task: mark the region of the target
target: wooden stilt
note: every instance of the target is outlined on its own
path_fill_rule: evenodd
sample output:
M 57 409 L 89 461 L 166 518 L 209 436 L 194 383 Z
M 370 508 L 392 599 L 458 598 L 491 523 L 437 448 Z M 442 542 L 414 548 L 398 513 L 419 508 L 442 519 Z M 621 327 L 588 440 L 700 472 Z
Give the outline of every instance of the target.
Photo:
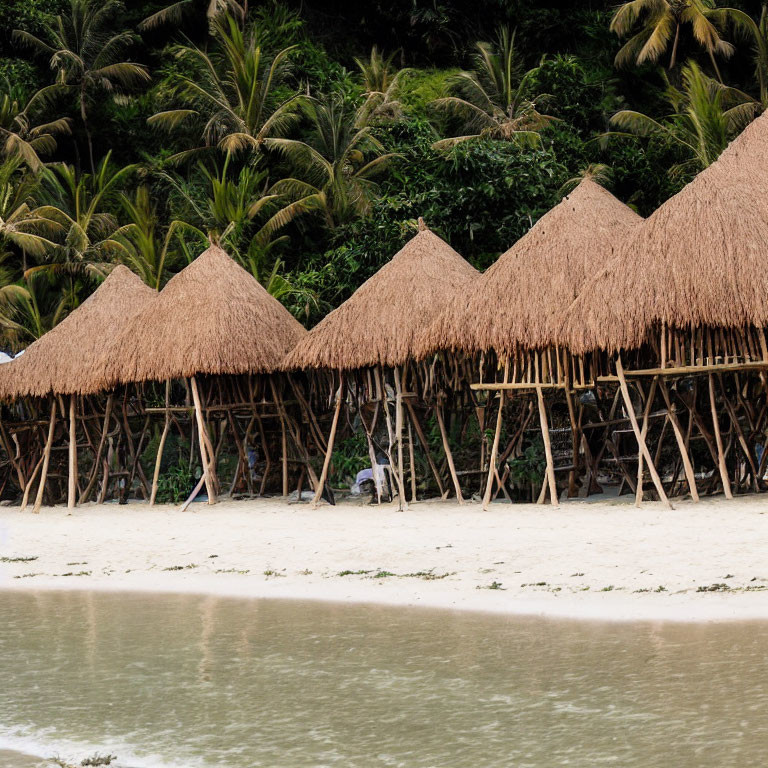
M 336 434 L 339 416 L 341 409 L 344 396 L 344 384 L 343 378 L 336 395 L 336 403 L 330 431 L 327 443 L 327 447 L 320 477 L 312 502 L 312 507 L 316 508 L 321 497 L 328 473 Z
M 205 484 L 208 497 L 208 504 L 211 505 L 216 503 L 215 489 L 205 437 L 205 426 L 196 378 L 192 375 L 190 382 L 193 397 L 194 407 L 198 431 L 198 437 L 199 447 L 203 470 L 203 479 Z
M 69 407 L 69 442 L 68 483 L 67 508 L 71 509 L 75 508 L 76 504 L 77 468 L 77 445 L 76 422 L 76 395 L 71 393 Z
M 51 400 L 51 413 L 48 434 L 43 456 L 43 462 L 40 480 L 37 491 L 35 503 L 33 507 L 33 513 L 39 513 L 42 504 L 49 464 L 52 445 L 54 436 L 56 419 L 56 400 L 52 395 Z
M 643 412 L 643 422 L 641 430 L 641 439 L 645 442 L 648 429 L 649 417 L 651 410 L 657 384 L 657 377 L 653 377 Z M 643 456 L 642 450 L 638 455 L 638 465 L 637 482 L 635 503 L 636 507 L 640 507 L 643 499 L 643 479 L 644 475 Z
M 417 495 L 417 484 L 415 460 L 414 454 L 413 435 L 412 428 L 410 420 L 408 420 L 407 428 L 408 432 L 409 460 L 411 488 L 411 502 L 415 502 Z
M 660 382 L 660 389 L 665 402 L 682 461 L 690 493 L 694 502 L 699 502 L 699 496 L 695 481 L 695 475 L 686 446 L 684 436 L 681 429 L 674 405 L 672 403 L 666 384 L 663 379 Z
M 169 409 L 170 389 L 170 380 L 167 380 L 165 388 L 165 415 L 164 426 L 158 448 L 153 475 L 149 505 L 154 506 L 157 494 L 159 477 L 162 461 L 165 443 L 170 427 L 170 413 Z
M 759 479 L 757 466 L 745 434 L 738 419 L 738 414 L 729 399 L 721 376 L 718 376 L 724 402 L 741 448 L 750 466 L 753 480 L 753 491 L 759 492 Z
M 441 477 L 430 451 L 429 446 L 420 423 L 418 419 L 413 406 L 408 399 L 406 402 L 406 407 L 409 413 L 410 421 L 414 425 L 418 438 L 422 445 L 429 465 L 437 484 L 440 495 L 444 498 L 446 493 Z
M 281 430 L 281 452 L 282 474 L 282 494 L 283 498 L 287 498 L 289 492 L 288 489 L 288 467 L 287 444 L 287 438 L 285 418 L 281 412 L 280 420 Z
M 397 462 L 398 484 L 402 492 L 402 500 L 407 510 L 408 505 L 405 490 L 404 466 L 403 453 L 403 422 L 402 391 L 403 391 L 400 368 L 396 366 L 393 371 L 395 384 L 395 433 L 397 449 Z
M 448 464 L 456 495 L 457 501 L 460 505 L 464 503 L 461 489 L 455 467 L 451 450 L 449 444 L 444 422 L 442 410 L 442 405 L 438 404 L 435 409 L 442 440 L 444 450 Z
M 23 512 L 27 506 L 32 485 L 37 476 L 38 472 L 41 468 L 43 463 L 43 457 L 42 454 L 27 482 L 24 491 L 20 511 Z
M 499 402 L 494 437 L 489 462 L 489 469 L 482 506 L 484 512 L 488 508 L 493 490 L 493 477 L 497 475 L 496 464 L 503 420 L 503 416 L 505 396 L 505 390 L 500 390 L 498 394 Z M 504 384 L 508 383 L 509 365 L 509 360 L 506 356 L 504 371 Z
M 379 474 L 379 468 L 375 451 L 372 434 L 378 413 L 379 403 L 376 404 L 376 409 L 371 427 L 368 427 L 363 416 L 363 405 L 358 392 L 358 409 L 360 416 L 360 420 L 365 431 L 374 484 L 376 491 L 377 505 L 381 505 L 382 487 L 381 478 Z
M 665 505 L 671 509 L 673 508 L 667 497 L 651 456 L 644 439 L 641 434 L 627 385 L 623 367 L 620 355 L 618 355 L 616 361 L 616 370 L 620 385 L 620 389 L 636 439 L 638 443 L 639 449 L 648 465 L 650 473 L 660 499 Z
M 554 507 L 559 507 L 559 500 L 556 486 L 556 482 L 547 415 L 543 395 L 542 387 L 538 384 L 536 388 L 542 436 L 544 442 L 546 461 L 546 475 L 548 483 L 551 503 Z
M 86 503 L 94 487 L 100 470 L 101 457 L 106 441 L 109 428 L 109 421 L 111 416 L 113 404 L 113 394 L 109 393 L 105 406 L 105 412 L 101 434 L 95 455 L 93 466 L 89 480 L 79 499 L 79 504 Z
M 725 459 L 719 422 L 715 399 L 714 380 L 713 374 L 708 374 L 709 396 L 711 412 L 713 422 L 715 439 L 717 450 L 718 466 L 724 492 L 727 499 L 732 499 L 733 497 Z

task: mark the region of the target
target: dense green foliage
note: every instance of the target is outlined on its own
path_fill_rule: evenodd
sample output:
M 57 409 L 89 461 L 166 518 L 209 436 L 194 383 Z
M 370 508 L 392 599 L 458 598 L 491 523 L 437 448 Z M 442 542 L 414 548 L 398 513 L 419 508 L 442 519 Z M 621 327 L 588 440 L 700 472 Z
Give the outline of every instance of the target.
M 556 3 L 485 0 L 397 0 L 360 2 L 188 0 L 171 5 L 155 0 L 0 0 L 0 287 L 0 345 L 17 350 L 38 337 L 80 303 L 117 261 L 126 264 L 155 288 L 199 253 L 209 237 L 218 241 L 308 326 L 343 300 L 413 235 L 419 215 L 477 267 L 486 268 L 558 200 L 570 182 L 599 165 L 607 187 L 645 216 L 708 164 L 766 103 L 768 20 L 760 3 L 739 2 L 727 9 L 710 0 Z

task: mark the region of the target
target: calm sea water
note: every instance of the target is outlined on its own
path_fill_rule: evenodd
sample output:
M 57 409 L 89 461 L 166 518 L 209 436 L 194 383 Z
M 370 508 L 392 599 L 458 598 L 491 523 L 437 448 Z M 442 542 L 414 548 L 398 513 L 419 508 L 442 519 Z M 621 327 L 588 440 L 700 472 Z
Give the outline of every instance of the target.
M 0 766 L 28 767 L 30 760 L 3 750 L 80 759 L 97 751 L 117 754 L 121 764 L 133 766 L 315 767 L 522 768 L 625 766 L 690 768 L 764 766 L 768 760 L 768 632 L 765 624 L 609 624 L 285 601 L 253 601 L 208 597 L 89 593 L 4 593 L 0 593 Z

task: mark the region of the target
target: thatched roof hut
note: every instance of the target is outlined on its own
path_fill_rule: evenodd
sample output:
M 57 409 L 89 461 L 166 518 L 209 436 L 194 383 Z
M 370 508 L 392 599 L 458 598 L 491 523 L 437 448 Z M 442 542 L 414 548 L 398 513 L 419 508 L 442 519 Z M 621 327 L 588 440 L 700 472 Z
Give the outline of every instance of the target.
M 151 380 L 161 381 L 203 374 L 267 373 L 275 371 L 285 356 L 307 333 L 298 321 L 247 272 L 237 264 L 219 246 L 213 245 L 170 280 L 150 306 L 143 309 L 119 337 L 120 356 L 113 355 L 106 362 L 106 377 L 115 383 Z
M 426 331 L 422 351 L 424 355 L 443 349 L 477 352 L 491 349 L 510 353 L 519 348 L 543 348 L 558 343 L 563 313 L 579 293 L 586 281 L 611 259 L 616 245 L 635 229 L 643 219 L 590 178 L 585 178 L 574 190 L 545 215 L 483 274 L 461 300 L 446 306 L 445 310 Z
M 106 350 L 113 350 L 112 343 L 124 326 L 130 323 L 141 310 L 153 302 L 157 293 L 142 282 L 140 278 L 123 265 L 116 267 L 94 293 L 60 323 L 28 347 L 24 355 L 3 366 L 0 378 L 0 395 L 7 398 L 30 396 L 44 396 L 52 392 L 58 394 L 91 394 L 107 387 L 102 362 Z
M 658 209 L 622 243 L 615 259 L 588 285 L 567 312 L 563 331 L 573 352 L 579 354 L 598 349 L 614 350 L 636 348 L 644 342 L 651 328 L 665 323 L 669 328 L 711 327 L 732 328 L 768 325 L 768 113 L 754 120 L 714 163 Z
M 355 291 L 350 298 L 321 321 L 296 347 L 286 359 L 283 367 L 296 369 L 317 368 L 347 370 L 377 365 L 398 366 L 413 357 L 425 328 L 445 306 L 462 301 L 469 286 L 478 276 L 477 271 L 443 240 L 420 223 L 420 230 L 387 264 Z

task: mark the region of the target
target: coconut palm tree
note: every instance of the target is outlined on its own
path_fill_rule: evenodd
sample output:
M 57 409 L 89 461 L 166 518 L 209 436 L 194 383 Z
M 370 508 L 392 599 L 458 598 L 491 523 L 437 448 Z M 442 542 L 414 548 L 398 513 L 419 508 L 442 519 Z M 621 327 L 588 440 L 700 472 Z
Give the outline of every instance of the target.
M 116 12 L 120 6 L 119 0 L 70 0 L 69 14 L 57 16 L 55 25 L 49 26 L 43 39 L 22 30 L 14 30 L 15 40 L 49 57 L 51 68 L 57 72 L 57 89 L 75 96 L 79 107 L 80 115 L 87 138 L 91 173 L 96 173 L 88 112 L 91 104 L 97 95 L 132 88 L 146 83 L 151 79 L 148 70 L 144 65 L 122 59 L 136 35 L 126 29 L 113 34 L 112 26 Z
M 387 152 L 368 126 L 360 127 L 360 110 L 354 110 L 336 95 L 306 101 L 302 107 L 310 125 L 310 135 L 307 141 L 283 138 L 268 139 L 264 144 L 286 158 L 296 172 L 295 177 L 280 180 L 273 185 L 272 193 L 289 195 L 302 211 L 319 210 L 323 213 L 327 226 L 331 228 L 367 213 L 378 192 L 378 187 L 374 180 L 398 154 Z
M 371 53 L 368 59 L 355 58 L 354 60 L 360 70 L 365 90 L 365 103 L 359 112 L 360 116 L 360 127 L 374 120 L 398 119 L 402 114 L 402 104 L 396 99 L 403 80 L 413 69 L 407 68 L 394 71 L 392 64 L 397 51 L 386 57 L 378 50 L 377 46 L 373 46 Z
M 669 172 L 674 175 L 705 168 L 715 161 L 731 140 L 753 119 L 760 109 L 760 104 L 750 96 L 736 89 L 725 86 L 704 74 L 695 62 L 689 61 L 682 68 L 682 89 L 678 90 L 668 82 L 664 94 L 672 110 L 668 115 L 658 120 L 637 111 L 623 110 L 611 117 L 611 123 L 623 131 L 604 134 L 603 138 L 614 136 L 635 136 L 660 138 L 682 149 L 689 159 L 672 167 Z
M 49 154 L 56 150 L 56 136 L 71 133 L 71 120 L 65 117 L 46 122 L 40 122 L 40 117 L 55 89 L 54 85 L 39 90 L 23 103 L 23 98 L 15 92 L 7 78 L 1 78 L 0 85 L 4 88 L 0 94 L 0 152 L 7 157 L 19 156 L 34 171 L 39 171 L 42 165 L 40 154 Z
M 717 9 L 714 0 L 631 0 L 622 4 L 616 9 L 609 28 L 621 38 L 640 28 L 623 46 L 616 55 L 615 63 L 618 68 L 633 64 L 656 63 L 672 44 L 668 68 L 672 69 L 676 66 L 681 28 L 685 26 L 689 27 L 697 43 L 707 52 L 718 78 L 722 81 L 715 56 L 730 57 L 734 51 L 734 45 L 722 39 L 720 31 L 723 21 L 733 14 L 733 9 L 727 8 Z
M 241 2 L 237 0 L 206 0 L 202 2 L 198 0 L 181 0 L 154 13 L 145 19 L 138 25 L 141 30 L 152 30 L 167 24 L 179 26 L 185 15 L 194 11 L 202 5 L 205 7 L 207 20 L 210 24 L 226 12 L 243 21 L 247 18 L 248 10 L 248 0 Z
M 746 13 L 737 9 L 719 9 L 711 14 L 723 26 L 729 22 L 733 24 L 735 31 L 746 37 L 752 45 L 755 68 L 755 75 L 759 84 L 760 100 L 763 107 L 768 106 L 768 4 L 762 3 L 760 18 L 756 21 Z
M 123 194 L 121 198 L 122 205 L 130 222 L 121 228 L 115 238 L 126 244 L 126 251 L 119 257 L 149 286 L 159 290 L 165 282 L 170 272 L 177 263 L 186 243 L 183 235 L 190 234 L 205 245 L 209 240 L 204 233 L 192 225 L 180 220 L 174 220 L 162 231 L 156 208 L 151 202 L 149 187 L 143 183 L 136 190 L 133 197 Z M 176 251 L 173 247 L 174 243 L 179 247 Z
M 72 307 L 70 294 L 59 290 L 41 275 L 29 275 L 14 283 L 7 283 L 0 287 L 0 343 L 16 351 L 23 348 L 43 335 L 64 319 Z
M 44 169 L 40 196 L 45 203 L 35 210 L 41 221 L 39 226 L 57 228 L 61 233 L 47 249 L 40 263 L 26 270 L 25 275 L 45 274 L 52 281 L 63 278 L 67 288 L 76 298 L 78 277 L 96 281 L 103 279 L 110 271 L 116 258 L 130 255 L 123 237 L 124 233 L 114 214 L 105 211 L 106 205 L 118 200 L 121 188 L 137 167 L 132 165 L 116 169 L 110 163 L 110 153 L 98 165 L 96 174 L 85 174 L 66 164 L 55 164 Z
M 555 119 L 540 113 L 535 106 L 536 98 L 531 95 L 532 83 L 538 71 L 538 67 L 524 72 L 515 45 L 515 33 L 503 27 L 499 32 L 496 46 L 483 42 L 477 42 L 476 67 L 474 71 L 462 71 L 448 80 L 449 95 L 431 102 L 436 109 L 459 121 L 463 134 L 436 142 L 433 147 L 440 149 L 453 146 L 461 142 L 482 137 L 512 141 L 524 146 L 538 146 L 540 142 L 539 132 Z
M 257 26 L 244 31 L 236 20 L 228 14 L 213 21 L 214 37 L 218 46 L 212 54 L 195 46 L 180 46 L 175 49 L 177 57 L 196 68 L 195 76 L 180 75 L 175 90 L 180 107 L 154 114 L 147 122 L 171 130 L 191 118 L 201 118 L 203 146 L 178 153 L 170 159 L 177 162 L 214 147 L 226 153 L 234 153 L 249 149 L 258 151 L 267 137 L 282 136 L 297 120 L 295 109 L 300 100 L 298 92 L 286 97 L 279 93 L 287 81 L 289 58 L 298 46 L 290 46 L 269 57 L 259 43 Z
M 15 246 L 22 254 L 22 269 L 26 268 L 26 255 L 41 257 L 56 245 L 51 238 L 61 233 L 61 226 L 40 214 L 38 209 L 34 208 L 34 196 L 38 188 L 39 178 L 23 171 L 21 157 L 11 157 L 0 163 L 0 252 L 4 253 L 7 246 Z

